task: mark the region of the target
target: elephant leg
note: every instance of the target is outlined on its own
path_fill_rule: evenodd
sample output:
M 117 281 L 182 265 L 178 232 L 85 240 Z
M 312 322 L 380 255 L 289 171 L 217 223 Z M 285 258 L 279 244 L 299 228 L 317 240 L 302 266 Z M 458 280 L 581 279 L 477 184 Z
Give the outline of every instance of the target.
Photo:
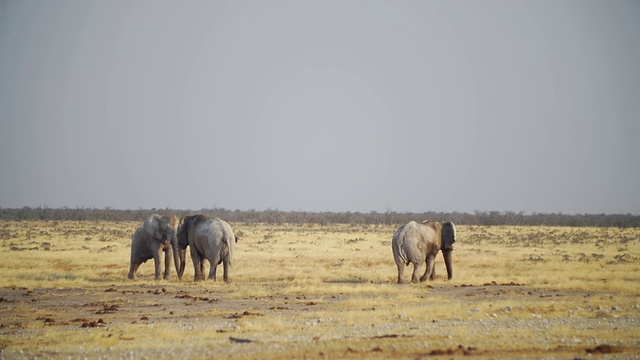
M 210 264 L 210 269 L 208 277 L 208 279 L 216 281 L 217 279 L 217 267 L 221 262 L 221 258 L 219 254 L 215 253 L 214 255 L 210 256 L 207 257 L 208 260 Z
M 208 259 L 210 264 L 210 269 L 208 277 L 208 279 L 216 281 L 217 279 L 217 267 L 220 262 L 220 257 L 216 255 L 217 256 L 213 256 L 213 258 L 209 257 Z
M 138 273 L 139 269 L 144 262 L 141 261 L 137 263 L 135 267 L 135 273 L 137 277 L 137 271 Z
M 143 262 L 135 250 L 136 248 L 136 244 L 135 242 L 132 246 L 131 254 L 130 259 L 130 270 L 128 276 L 129 279 L 135 280 L 138 269 Z
M 143 263 L 144 262 L 139 261 L 135 266 L 134 272 L 134 276 L 137 277 L 137 273 L 140 267 Z
M 403 284 L 404 282 L 404 271 L 405 265 L 404 263 L 400 261 L 401 262 L 396 261 L 396 263 L 398 271 L 398 276 L 397 283 L 399 284 Z
M 434 270 L 434 264 L 435 256 L 434 256 L 430 254 L 427 258 L 426 261 L 426 270 L 424 274 L 420 279 L 420 281 L 425 281 L 429 279 Z
M 155 275 L 154 279 L 156 280 L 160 280 L 161 278 L 161 259 L 160 255 L 161 250 L 159 249 L 154 249 L 153 254 L 154 263 L 155 267 Z
M 413 283 L 417 283 L 419 279 L 418 280 L 418 276 L 421 270 L 422 263 L 420 262 L 413 262 L 414 268 L 412 276 L 412 281 Z
M 436 273 L 435 262 L 434 260 L 433 265 L 432 271 L 430 276 L 430 280 L 434 280 L 436 276 Z
M 216 281 L 216 279 L 217 265 L 213 265 L 216 263 L 211 262 L 210 266 L 210 270 L 209 274 L 208 279 Z
M 204 277 L 205 269 L 205 263 L 204 258 L 201 258 L 200 267 L 199 280 L 205 280 L 205 275 Z
M 191 246 L 191 254 L 194 267 L 194 281 L 198 281 L 201 280 L 203 273 L 204 266 L 202 257 L 200 256 L 194 246 Z
M 135 280 L 138 269 L 142 263 L 133 258 L 131 261 L 130 270 L 128 276 L 129 279 Z
M 225 256 L 223 259 L 223 269 L 224 273 L 223 274 L 223 278 L 226 283 L 230 283 L 230 268 L 231 266 L 229 256 Z
M 172 251 L 169 250 L 171 249 L 167 249 L 166 251 L 165 249 L 165 266 L 163 279 L 165 280 L 169 280 L 171 266 L 173 257 L 172 255 Z

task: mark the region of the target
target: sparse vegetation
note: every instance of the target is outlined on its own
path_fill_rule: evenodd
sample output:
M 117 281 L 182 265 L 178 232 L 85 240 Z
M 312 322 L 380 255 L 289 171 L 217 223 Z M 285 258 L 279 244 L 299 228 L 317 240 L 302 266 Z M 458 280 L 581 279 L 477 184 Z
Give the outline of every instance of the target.
M 485 212 L 477 211 L 472 214 L 456 212 L 451 213 L 437 212 L 411 213 L 407 212 L 401 213 L 389 209 L 385 212 L 372 211 L 368 213 L 356 212 L 319 212 L 281 211 L 276 209 L 258 210 L 231 210 L 220 208 L 202 209 L 195 211 L 178 209 L 120 210 L 108 208 L 103 209 L 78 207 L 74 208 L 23 207 L 19 209 L 11 208 L 0 208 L 0 220 L 37 220 L 108 221 L 142 221 L 154 212 L 162 215 L 173 214 L 181 216 L 197 213 L 218 217 L 234 223 L 253 224 L 289 224 L 302 226 L 306 224 L 317 224 L 325 226 L 333 224 L 398 225 L 406 223 L 411 220 L 435 219 L 454 222 L 459 225 L 497 226 L 501 225 L 520 226 L 610 227 L 627 228 L 640 227 L 640 215 L 626 214 L 578 214 L 546 213 L 504 212 L 495 211 Z
M 501 357 L 583 357 L 597 353 L 636 354 L 640 349 L 640 229 L 628 228 L 460 225 L 454 255 L 455 277 L 447 282 L 441 254 L 436 261 L 437 279 L 433 282 L 398 286 L 390 242 L 397 225 L 377 224 L 305 224 L 241 222 L 231 223 L 235 231 L 242 233 L 232 270 L 234 282 L 192 282 L 193 268 L 189 259 L 184 281 L 178 282 L 174 272 L 170 281 L 153 281 L 153 264 L 149 261 L 140 268 L 141 281 L 127 280 L 131 235 L 140 223 L 136 221 L 0 221 L 0 320 L 0 357 L 131 357 L 302 358 L 422 358 L 435 355 Z

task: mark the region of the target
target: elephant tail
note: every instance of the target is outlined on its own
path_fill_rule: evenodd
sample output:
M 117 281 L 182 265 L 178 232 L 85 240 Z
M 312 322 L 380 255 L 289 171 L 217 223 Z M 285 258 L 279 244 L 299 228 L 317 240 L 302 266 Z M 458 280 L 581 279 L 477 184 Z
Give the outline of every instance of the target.
M 410 262 L 404 248 L 404 244 L 406 235 L 404 232 L 402 235 L 401 242 L 399 250 L 399 255 L 401 259 L 405 264 L 405 265 L 409 265 Z
M 404 245 L 406 233 L 402 227 L 394 236 L 393 241 L 393 250 L 396 257 L 396 261 L 401 260 L 403 264 L 408 264 L 408 258 L 406 253 L 404 249 Z
M 229 254 L 229 264 L 231 264 L 233 260 L 234 255 L 235 241 L 235 237 L 234 235 L 231 231 L 229 235 L 228 233 L 223 239 L 227 246 Z

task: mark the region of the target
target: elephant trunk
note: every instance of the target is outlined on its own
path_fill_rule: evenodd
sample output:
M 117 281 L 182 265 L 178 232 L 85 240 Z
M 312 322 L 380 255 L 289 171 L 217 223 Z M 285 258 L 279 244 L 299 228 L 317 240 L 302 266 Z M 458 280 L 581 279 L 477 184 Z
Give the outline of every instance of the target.
M 177 246 L 173 247 L 173 256 L 174 258 L 176 271 L 178 275 L 179 280 L 181 280 L 181 275 L 180 271 L 182 267 L 182 259 L 179 258 L 179 251 L 176 243 L 176 245 Z
M 181 275 L 180 271 L 181 267 L 181 261 L 179 252 L 179 248 L 177 238 L 174 234 L 170 234 L 170 241 L 172 249 L 173 257 L 176 271 L 178 275 L 178 278 L 181 279 Z
M 180 265 L 180 269 L 178 271 L 178 278 L 181 279 L 183 275 L 186 265 L 186 248 L 183 248 L 179 250 Z
M 451 280 L 453 276 L 452 254 L 453 250 L 453 245 L 456 241 L 456 228 L 454 222 L 445 222 L 442 226 L 442 230 L 441 236 L 442 242 L 441 247 L 447 270 L 448 275 L 448 279 Z
M 451 280 L 453 276 L 453 275 L 452 254 L 453 250 L 443 250 L 443 254 L 449 280 Z

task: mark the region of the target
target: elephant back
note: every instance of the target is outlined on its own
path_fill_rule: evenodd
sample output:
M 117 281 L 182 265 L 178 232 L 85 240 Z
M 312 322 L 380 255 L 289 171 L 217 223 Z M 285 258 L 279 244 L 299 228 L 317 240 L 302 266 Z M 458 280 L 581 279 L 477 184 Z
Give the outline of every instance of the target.
M 199 214 L 197 215 L 192 215 L 184 217 L 180 222 L 177 235 L 179 244 L 182 248 L 186 248 L 188 246 L 188 242 L 189 234 L 194 232 L 198 225 L 209 220 L 209 217 Z
M 211 219 L 207 216 L 203 215 L 194 215 L 190 217 L 189 216 L 187 227 L 189 229 L 195 229 L 198 225 L 207 221 Z
M 443 227 L 443 222 L 439 221 L 425 220 L 420 223 L 432 229 L 437 233 L 441 233 L 442 225 Z

